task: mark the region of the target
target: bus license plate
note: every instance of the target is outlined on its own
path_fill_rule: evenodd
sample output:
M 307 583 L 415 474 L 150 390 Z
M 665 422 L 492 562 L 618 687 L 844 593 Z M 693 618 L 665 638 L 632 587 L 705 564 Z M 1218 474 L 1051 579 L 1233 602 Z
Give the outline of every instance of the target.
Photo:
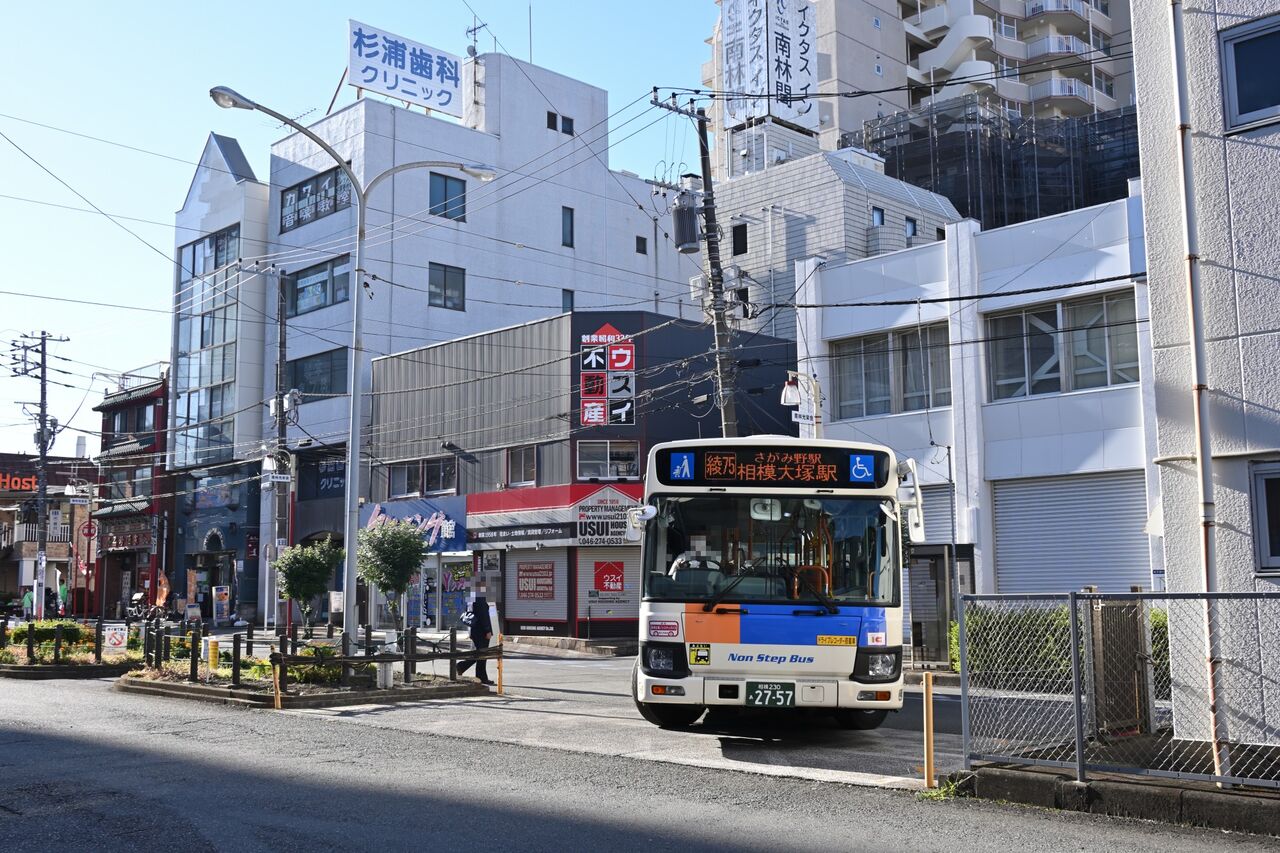
M 746 706 L 769 707 L 795 707 L 795 683 L 783 682 L 746 682 L 745 702 Z

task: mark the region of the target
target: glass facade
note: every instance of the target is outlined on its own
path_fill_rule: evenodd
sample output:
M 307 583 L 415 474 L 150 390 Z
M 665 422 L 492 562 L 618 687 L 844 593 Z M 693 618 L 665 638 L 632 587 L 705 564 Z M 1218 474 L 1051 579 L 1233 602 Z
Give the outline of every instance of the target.
M 174 467 L 185 467 L 225 460 L 232 457 L 234 437 L 237 300 L 235 291 L 239 283 L 239 224 L 183 246 L 178 254 L 175 314 L 177 320 L 173 388 Z

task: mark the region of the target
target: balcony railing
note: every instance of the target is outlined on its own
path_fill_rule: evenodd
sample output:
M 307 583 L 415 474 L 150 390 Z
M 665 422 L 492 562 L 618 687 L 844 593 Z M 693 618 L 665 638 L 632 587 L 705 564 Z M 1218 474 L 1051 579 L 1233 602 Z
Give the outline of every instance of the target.
M 51 525 L 47 526 L 47 541 L 51 543 L 66 543 L 71 541 L 71 526 L 67 524 Z M 38 524 L 22 523 L 15 526 L 15 542 L 38 542 Z
M 1089 84 L 1083 81 L 1072 78 L 1057 77 L 1034 84 L 1030 87 L 1030 94 L 1032 101 L 1055 97 L 1076 97 L 1089 103 L 1093 103 L 1093 91 Z
M 1041 56 L 1070 54 L 1079 55 L 1085 55 L 1095 52 L 1089 44 L 1074 36 L 1053 35 L 1034 40 L 1028 46 L 1028 58 L 1033 59 Z
M 0 548 L 7 548 L 13 544 L 13 526 L 7 525 L 0 525 Z
M 1087 20 L 1088 16 L 1088 5 L 1082 0 L 1035 0 L 1027 4 L 1027 13 L 1028 19 L 1042 14 L 1059 13 L 1067 13 L 1074 14 Z

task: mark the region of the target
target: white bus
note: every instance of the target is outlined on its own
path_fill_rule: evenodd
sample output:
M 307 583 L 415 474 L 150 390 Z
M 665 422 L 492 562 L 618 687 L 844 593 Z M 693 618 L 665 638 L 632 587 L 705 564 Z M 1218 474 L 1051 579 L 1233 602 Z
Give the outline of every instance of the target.
M 914 460 L 899 463 L 885 446 L 773 436 L 746 438 L 670 442 L 653 447 L 648 459 L 644 505 L 630 511 L 630 537 L 642 539 L 643 595 L 640 613 L 640 651 L 634 673 L 633 696 L 641 716 L 659 727 L 690 726 L 710 707 L 813 709 L 833 715 L 843 727 L 872 730 L 902 704 L 903 617 L 901 524 L 906 521 L 913 541 L 923 536 Z

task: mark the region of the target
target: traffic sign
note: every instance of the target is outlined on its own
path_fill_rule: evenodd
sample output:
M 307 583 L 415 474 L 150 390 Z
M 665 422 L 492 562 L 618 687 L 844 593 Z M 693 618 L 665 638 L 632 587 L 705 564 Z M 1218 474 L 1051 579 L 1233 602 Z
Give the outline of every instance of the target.
M 96 536 L 97 532 L 97 525 L 91 520 L 83 523 L 79 528 L 80 534 L 86 538 L 92 538 Z
M 266 481 L 270 483 L 290 483 L 292 480 L 292 475 L 288 473 L 270 473 L 265 476 Z
M 90 502 L 89 498 L 85 497 L 71 497 L 69 503 L 73 506 L 88 506 Z
M 791 419 L 793 422 L 805 424 L 815 424 L 815 415 L 811 412 L 805 412 L 797 410 L 793 410 L 791 413 Z

